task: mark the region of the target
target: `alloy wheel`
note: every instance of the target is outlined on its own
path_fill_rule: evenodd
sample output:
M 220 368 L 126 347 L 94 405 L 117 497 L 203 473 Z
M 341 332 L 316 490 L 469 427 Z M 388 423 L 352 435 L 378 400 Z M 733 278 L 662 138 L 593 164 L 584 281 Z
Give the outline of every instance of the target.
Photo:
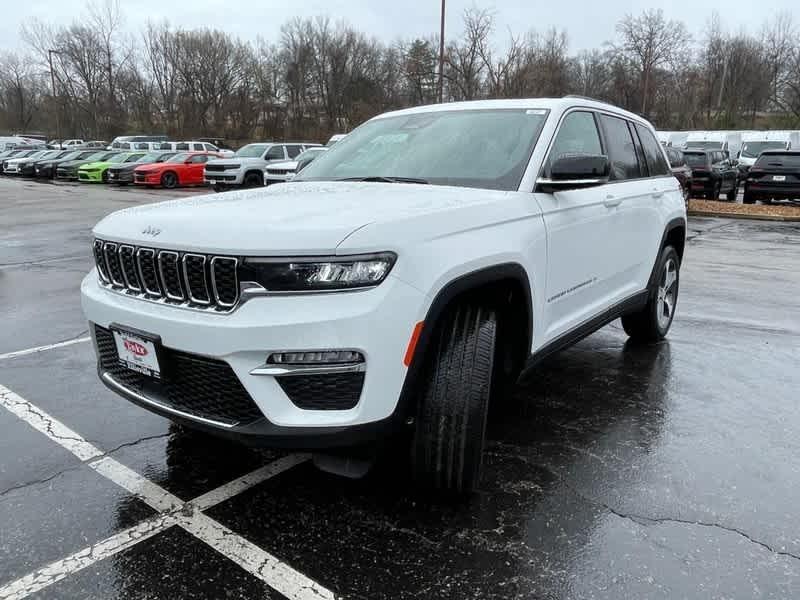
M 657 295 L 657 316 L 659 328 L 666 329 L 670 323 L 674 313 L 677 294 L 677 283 L 678 279 L 677 270 L 677 264 L 672 257 L 666 261 L 660 278 L 660 282 Z

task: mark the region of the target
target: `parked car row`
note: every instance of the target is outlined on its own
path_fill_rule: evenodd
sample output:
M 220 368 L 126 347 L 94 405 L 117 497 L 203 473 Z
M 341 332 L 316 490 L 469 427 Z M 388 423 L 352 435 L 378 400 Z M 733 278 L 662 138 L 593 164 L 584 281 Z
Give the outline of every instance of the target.
M 216 160 L 209 160 L 205 166 L 204 181 L 218 192 L 237 187 L 253 187 L 288 181 L 292 178 L 297 171 L 308 164 L 321 153 L 327 150 L 329 146 L 341 139 L 342 135 L 331 138 L 333 142 L 329 141 L 327 147 L 317 143 L 303 142 L 255 143 L 244 146 L 232 156 Z
M 174 142 L 154 139 L 141 139 L 148 136 L 131 136 L 115 139 L 109 148 L 87 147 L 83 140 L 51 140 L 52 145 L 67 147 L 50 149 L 44 146 L 13 148 L 0 153 L 0 174 L 46 179 L 70 180 L 85 183 L 106 183 L 120 185 L 136 184 L 145 186 L 170 188 L 194 185 L 211 185 L 217 191 L 234 187 L 250 187 L 288 181 L 301 169 L 344 136 L 336 135 L 325 145 L 307 142 L 258 143 L 246 145 L 237 152 L 219 150 L 209 141 Z
M 220 154 L 201 151 L 178 152 L 174 151 L 157 151 L 153 152 L 86 149 L 80 150 L 43 150 L 26 149 L 0 152 L 0 172 L 4 175 L 16 175 L 44 180 L 56 179 L 86 183 L 106 183 L 124 185 L 132 183 L 152 187 L 174 188 L 180 186 L 203 185 L 203 166 L 210 158 L 220 158 Z

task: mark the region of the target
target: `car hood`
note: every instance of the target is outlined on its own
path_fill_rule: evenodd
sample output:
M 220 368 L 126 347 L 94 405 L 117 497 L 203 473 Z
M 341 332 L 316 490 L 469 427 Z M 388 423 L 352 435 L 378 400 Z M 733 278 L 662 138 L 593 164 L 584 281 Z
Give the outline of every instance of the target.
M 279 162 L 268 164 L 266 168 L 269 169 L 286 169 L 293 170 L 297 168 L 297 161 L 282 161 L 284 162 Z
M 227 165 L 238 164 L 246 166 L 249 165 L 263 165 L 265 161 L 261 157 L 244 158 L 233 155 L 221 157 L 223 158 L 210 159 L 206 164 L 222 164 Z
M 85 159 L 79 159 L 77 160 L 70 160 L 61 162 L 57 165 L 60 167 L 69 168 L 76 168 L 88 163 L 86 163 Z
M 124 163 L 122 164 L 117 164 L 110 167 L 110 169 L 117 172 L 126 171 L 133 171 L 140 167 L 146 167 L 151 165 L 155 163 Z
M 182 167 L 184 163 L 150 163 L 146 164 L 141 164 L 137 166 L 134 166 L 134 170 L 141 173 L 151 172 L 155 172 L 160 171 L 166 169 L 169 164 L 170 168 Z
M 99 161 L 101 162 L 82 163 L 79 168 L 84 170 L 101 169 L 109 167 L 113 164 L 105 161 Z
M 109 215 L 94 228 L 96 237 L 122 242 L 200 252 L 245 255 L 312 255 L 335 254 L 338 245 L 353 232 L 371 223 L 425 220 L 429 214 L 459 210 L 461 218 L 449 220 L 454 226 L 471 227 L 486 224 L 484 204 L 505 201 L 510 192 L 427 185 L 354 182 L 297 182 L 286 185 L 189 198 L 129 208 Z M 160 232 L 154 237 L 142 234 L 146 230 Z M 402 237 L 406 233 L 399 229 L 394 235 Z M 386 250 L 395 244 L 387 239 Z M 465 224 L 465 213 L 469 213 L 470 222 Z M 461 210 L 471 206 L 474 210 Z

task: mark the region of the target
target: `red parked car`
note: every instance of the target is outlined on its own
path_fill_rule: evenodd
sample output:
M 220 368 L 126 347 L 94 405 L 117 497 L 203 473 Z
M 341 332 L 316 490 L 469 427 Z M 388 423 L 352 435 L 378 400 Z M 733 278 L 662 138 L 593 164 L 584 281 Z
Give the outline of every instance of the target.
M 143 165 L 134 169 L 134 183 L 139 185 L 156 186 L 171 189 L 179 186 L 200 185 L 204 183 L 204 166 L 207 161 L 213 158 L 221 158 L 220 154 L 205 152 L 182 152 L 161 163 Z

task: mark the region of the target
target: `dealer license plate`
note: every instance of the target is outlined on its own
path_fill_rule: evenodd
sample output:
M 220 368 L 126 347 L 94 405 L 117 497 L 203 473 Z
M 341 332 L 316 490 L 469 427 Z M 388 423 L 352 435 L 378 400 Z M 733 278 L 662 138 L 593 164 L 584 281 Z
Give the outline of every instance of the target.
M 116 329 L 112 331 L 120 363 L 127 368 L 151 377 L 161 378 L 161 371 L 157 355 L 156 343 L 129 332 Z
M 785 181 L 786 177 L 787 176 L 781 175 L 773 175 L 773 181 L 780 182 L 781 182 Z

